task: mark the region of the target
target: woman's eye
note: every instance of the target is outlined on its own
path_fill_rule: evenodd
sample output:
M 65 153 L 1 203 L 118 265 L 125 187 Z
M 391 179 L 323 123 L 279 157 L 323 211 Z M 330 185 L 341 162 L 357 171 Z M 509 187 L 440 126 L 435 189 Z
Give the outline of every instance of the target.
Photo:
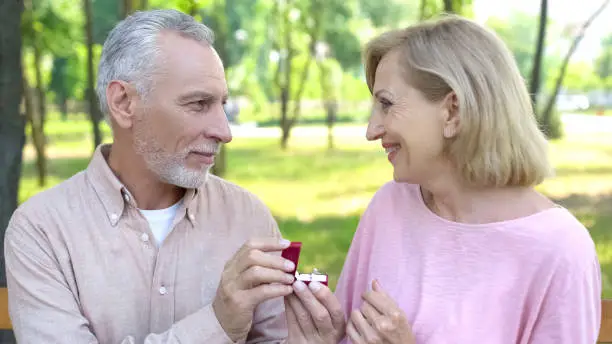
M 391 102 L 386 99 L 382 98 L 379 101 L 383 110 L 387 110 L 392 104 Z

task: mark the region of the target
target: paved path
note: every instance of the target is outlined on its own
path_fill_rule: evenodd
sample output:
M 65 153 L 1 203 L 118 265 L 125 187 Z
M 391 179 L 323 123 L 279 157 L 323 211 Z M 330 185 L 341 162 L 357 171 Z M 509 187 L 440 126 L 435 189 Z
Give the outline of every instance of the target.
M 575 114 L 563 114 L 562 118 L 565 128 L 573 133 L 610 133 L 612 136 L 612 116 L 598 116 Z M 276 127 L 258 127 L 247 125 L 232 126 L 232 132 L 235 137 L 279 138 L 281 134 L 280 128 Z M 344 125 L 339 126 L 334 129 L 334 137 L 365 137 L 366 124 L 357 124 L 348 126 Z M 327 134 L 327 129 L 323 126 L 305 127 L 297 127 L 291 130 L 291 137 L 325 137 Z

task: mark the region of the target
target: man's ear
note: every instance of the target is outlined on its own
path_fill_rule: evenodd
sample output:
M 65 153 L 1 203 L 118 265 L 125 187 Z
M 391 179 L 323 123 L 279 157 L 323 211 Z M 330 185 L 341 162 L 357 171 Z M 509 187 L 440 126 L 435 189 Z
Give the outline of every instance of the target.
M 112 80 L 107 87 L 106 94 L 109 111 L 109 115 L 120 128 L 126 129 L 131 127 L 134 121 L 135 99 L 137 95 L 136 90 L 127 82 L 116 80 Z
M 451 91 L 444 99 L 442 103 L 444 116 L 443 121 L 443 134 L 445 138 L 449 139 L 454 137 L 458 134 L 460 130 L 460 126 L 459 105 L 457 96 L 454 91 Z

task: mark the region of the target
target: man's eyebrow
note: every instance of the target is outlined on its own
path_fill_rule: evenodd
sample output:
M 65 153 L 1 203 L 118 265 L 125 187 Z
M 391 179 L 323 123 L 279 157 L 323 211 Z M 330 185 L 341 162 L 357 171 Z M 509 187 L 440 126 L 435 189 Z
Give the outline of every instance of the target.
M 180 96 L 179 99 L 181 101 L 186 101 L 195 99 L 212 100 L 218 99 L 218 96 L 215 95 L 211 93 L 203 91 L 192 91 Z M 223 101 L 227 100 L 228 97 L 225 93 L 222 97 Z

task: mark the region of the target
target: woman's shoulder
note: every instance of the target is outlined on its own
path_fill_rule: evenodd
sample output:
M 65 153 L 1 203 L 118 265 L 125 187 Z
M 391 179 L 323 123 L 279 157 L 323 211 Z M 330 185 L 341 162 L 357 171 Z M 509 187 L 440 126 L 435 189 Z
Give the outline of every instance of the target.
M 546 226 L 547 230 L 546 237 L 553 247 L 567 254 L 568 259 L 572 260 L 578 255 L 589 255 L 595 253 L 595 245 L 589 231 L 583 223 L 567 209 L 560 206 L 558 206 L 544 213 L 544 216 L 539 217 L 538 220 L 533 222 L 533 226 L 541 228 Z
M 418 201 L 420 196 L 420 190 L 419 185 L 407 183 L 401 183 L 394 181 L 389 181 L 381 186 L 375 193 L 369 205 L 376 205 L 380 204 L 385 205 L 389 203 L 399 203 L 396 201 L 401 200 L 404 205 L 406 201 Z

